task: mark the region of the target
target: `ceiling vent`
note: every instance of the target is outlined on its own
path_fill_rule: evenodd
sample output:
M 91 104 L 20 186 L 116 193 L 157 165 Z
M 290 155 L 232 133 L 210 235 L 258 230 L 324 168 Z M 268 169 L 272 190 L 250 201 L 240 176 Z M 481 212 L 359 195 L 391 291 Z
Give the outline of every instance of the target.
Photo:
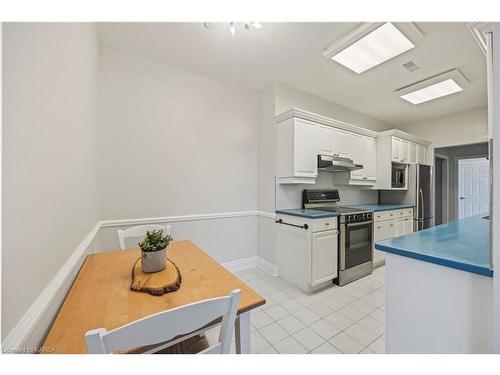
M 419 66 L 414 63 L 413 61 L 410 61 L 402 65 L 405 68 L 411 72 L 412 72 L 419 69 Z

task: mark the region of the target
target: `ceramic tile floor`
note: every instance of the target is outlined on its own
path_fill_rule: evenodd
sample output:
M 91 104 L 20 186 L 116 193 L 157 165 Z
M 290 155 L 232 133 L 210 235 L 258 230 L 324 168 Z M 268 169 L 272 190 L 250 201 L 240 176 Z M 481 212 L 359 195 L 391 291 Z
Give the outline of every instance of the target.
M 252 311 L 251 320 L 251 353 L 267 354 L 271 353 L 296 354 L 306 353 L 319 354 L 347 354 L 358 353 L 381 354 L 385 352 L 385 267 L 379 267 L 372 274 L 342 287 L 334 285 L 313 294 L 308 294 L 279 278 L 273 277 L 257 268 L 237 272 L 236 275 L 266 298 L 267 304 Z M 212 342 L 217 338 L 219 327 L 206 332 L 207 339 Z M 232 351 L 234 353 L 234 338 Z

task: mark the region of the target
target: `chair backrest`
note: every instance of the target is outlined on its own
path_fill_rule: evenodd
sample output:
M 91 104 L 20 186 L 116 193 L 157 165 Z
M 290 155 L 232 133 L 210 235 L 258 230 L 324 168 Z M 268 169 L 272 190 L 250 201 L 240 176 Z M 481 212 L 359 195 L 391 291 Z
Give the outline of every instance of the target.
M 103 328 L 96 329 L 89 331 L 85 334 L 85 340 L 88 352 L 94 354 L 112 353 L 121 350 L 163 343 L 179 335 L 190 333 L 203 327 L 218 318 L 222 317 L 221 328 L 218 343 L 200 352 L 207 354 L 228 354 L 230 350 L 234 325 L 240 298 L 241 290 L 232 290 L 228 296 L 205 300 L 154 314 L 110 331 Z
M 131 237 L 143 237 L 146 235 L 146 231 L 150 231 L 162 229 L 164 234 L 171 234 L 171 225 L 164 226 L 160 225 L 141 225 L 137 226 L 124 230 L 117 230 L 118 234 L 120 246 L 122 250 L 126 248 L 125 239 Z

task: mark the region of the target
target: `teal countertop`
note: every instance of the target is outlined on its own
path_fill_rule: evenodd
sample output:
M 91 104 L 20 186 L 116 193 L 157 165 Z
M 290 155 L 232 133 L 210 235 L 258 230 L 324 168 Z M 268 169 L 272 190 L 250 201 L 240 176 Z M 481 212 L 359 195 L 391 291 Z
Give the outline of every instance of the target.
M 489 268 L 489 220 L 481 219 L 486 215 L 479 215 L 441 225 L 403 236 L 377 242 L 374 247 L 379 250 L 444 266 L 491 277 L 493 273 Z
M 395 204 L 363 204 L 359 205 L 348 205 L 348 207 L 352 207 L 353 208 L 367 210 L 376 212 L 379 211 L 386 211 L 403 209 L 408 208 L 413 208 L 413 205 Z
M 335 212 L 326 211 L 311 209 L 285 209 L 281 210 L 276 210 L 276 214 L 284 214 L 294 216 L 314 219 L 319 218 L 337 217 L 339 214 Z

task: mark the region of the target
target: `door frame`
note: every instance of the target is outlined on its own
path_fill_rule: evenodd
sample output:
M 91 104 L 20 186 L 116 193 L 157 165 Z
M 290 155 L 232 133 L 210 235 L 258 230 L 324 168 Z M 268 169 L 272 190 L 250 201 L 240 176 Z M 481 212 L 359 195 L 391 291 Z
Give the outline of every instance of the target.
M 449 203 L 450 197 L 450 166 L 449 157 L 443 154 L 435 153 L 434 155 L 434 159 L 439 159 L 444 161 L 444 164 L 442 168 L 442 172 L 445 171 L 447 176 L 442 176 L 442 187 L 441 185 L 442 193 L 442 209 L 441 207 L 442 215 L 442 224 L 448 223 L 450 215 L 449 214 L 450 207 Z M 435 175 L 434 177 L 434 197 L 436 197 Z
M 455 216 L 458 220 L 460 216 L 460 186 L 459 188 L 460 180 L 460 160 L 479 159 L 484 159 L 491 163 L 487 156 L 481 155 L 469 155 L 471 156 L 466 156 L 462 157 L 460 156 L 454 158 L 455 167 L 455 185 L 456 189 L 454 193 L 454 205 L 455 207 L 454 218 Z

